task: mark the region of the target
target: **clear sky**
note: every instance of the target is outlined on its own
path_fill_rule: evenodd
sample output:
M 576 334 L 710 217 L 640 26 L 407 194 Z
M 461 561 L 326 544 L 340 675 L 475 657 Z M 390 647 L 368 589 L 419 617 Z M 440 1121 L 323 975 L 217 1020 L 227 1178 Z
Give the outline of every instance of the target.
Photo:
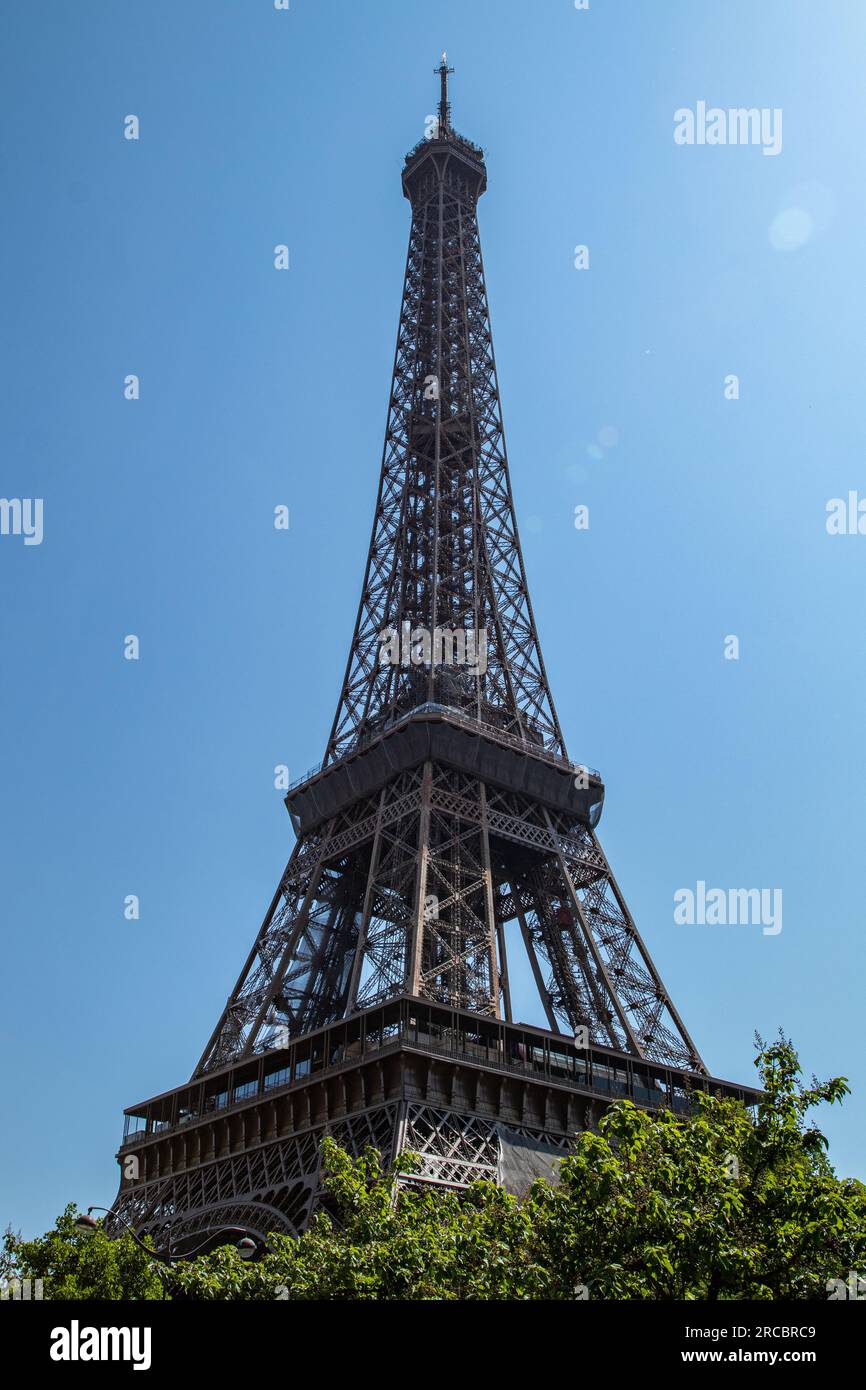
M 291 850 L 292 832 L 272 772 L 282 762 L 297 776 L 321 757 L 338 694 L 370 535 L 409 222 L 399 171 L 436 103 L 435 63 L 448 48 L 455 127 L 487 150 L 489 182 L 480 220 L 518 519 L 547 668 L 572 757 L 602 769 L 608 789 L 599 835 L 643 935 L 688 1027 L 714 1074 L 750 1082 L 753 1032 L 791 1034 L 808 1073 L 849 1075 L 855 1095 L 824 1121 L 838 1170 L 865 1177 L 866 1083 L 860 1016 L 864 990 L 864 535 L 828 536 L 826 502 L 866 488 L 864 464 L 864 6 L 860 0 L 593 1 L 585 13 L 568 0 L 296 0 L 282 13 L 268 0 L 91 0 L 81 5 L 4 5 L 2 96 L 4 164 L 2 495 L 45 499 L 43 544 L 0 535 L 3 757 L 0 778 L 3 1124 L 0 1219 L 33 1234 L 68 1202 L 110 1203 L 123 1107 L 185 1080 L 214 1026 Z M 698 105 L 782 109 L 782 150 L 674 143 L 674 111 Z M 783 927 L 675 925 L 674 893 L 697 885 L 783 890 Z M 525 977 L 517 989 L 517 1015 L 533 1022 Z M 290 531 L 273 530 L 273 508 L 290 506 Z M 290 246 L 290 270 L 272 268 L 277 243 Z M 140 637 L 140 661 L 124 660 L 125 635 Z M 140 375 L 140 400 L 123 399 L 127 374 Z M 575 245 L 590 247 L 590 269 L 574 269 Z M 128 114 L 140 117 L 140 140 L 123 139 Z M 124 919 L 129 894 L 140 896 L 140 920 Z M 575 506 L 589 506 L 589 530 L 574 528 Z M 739 637 L 739 661 L 724 659 L 726 636 Z M 739 376 L 740 399 L 724 399 L 727 375 Z

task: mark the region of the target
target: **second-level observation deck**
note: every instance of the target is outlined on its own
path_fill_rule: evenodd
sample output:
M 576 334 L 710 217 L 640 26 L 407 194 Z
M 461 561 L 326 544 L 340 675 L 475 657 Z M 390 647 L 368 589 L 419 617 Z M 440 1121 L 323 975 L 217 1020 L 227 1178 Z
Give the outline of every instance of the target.
M 395 776 L 428 760 L 442 762 L 503 788 L 530 796 L 553 810 L 570 812 L 592 829 L 598 824 L 603 806 L 604 786 L 599 772 L 584 765 L 571 763 L 542 746 L 469 716 L 454 707 L 428 702 L 417 706 L 385 725 L 375 737 L 355 747 L 338 760 L 319 764 L 293 783 L 284 798 L 297 834 L 305 833 L 358 799 L 374 794 Z

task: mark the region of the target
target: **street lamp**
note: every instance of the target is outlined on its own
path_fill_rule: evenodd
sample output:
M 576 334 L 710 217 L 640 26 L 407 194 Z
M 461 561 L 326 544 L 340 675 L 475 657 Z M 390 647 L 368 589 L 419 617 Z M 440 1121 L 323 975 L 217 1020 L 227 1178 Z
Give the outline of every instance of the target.
M 149 1257 L 169 1266 L 182 1259 L 191 1259 L 201 1254 L 209 1253 L 221 1245 L 234 1244 L 241 1258 L 248 1261 L 260 1260 L 267 1252 L 266 1244 L 259 1236 L 245 1228 L 237 1226 L 226 1226 L 208 1234 L 200 1245 L 182 1254 L 173 1253 L 171 1249 L 171 1224 L 165 1223 L 168 1230 L 168 1243 L 164 1251 L 153 1250 L 141 1240 L 132 1226 L 126 1219 L 110 1209 L 98 1206 L 90 1206 L 86 1214 L 79 1215 L 75 1223 L 77 1229 L 90 1234 L 99 1228 L 99 1224 L 90 1214 L 96 1209 L 110 1214 L 125 1227 L 137 1245 L 145 1251 Z

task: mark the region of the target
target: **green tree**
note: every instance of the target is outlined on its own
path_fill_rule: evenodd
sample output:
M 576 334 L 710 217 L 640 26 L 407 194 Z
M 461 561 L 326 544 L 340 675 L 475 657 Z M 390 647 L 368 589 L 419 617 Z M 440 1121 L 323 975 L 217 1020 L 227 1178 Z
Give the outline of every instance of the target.
M 569 1297 L 569 1289 L 577 1280 L 588 1284 L 592 1296 L 619 1299 L 827 1299 L 827 1280 L 843 1278 L 866 1263 L 866 1190 L 859 1181 L 837 1179 L 825 1155 L 826 1142 L 820 1131 L 806 1123 L 809 1112 L 822 1102 L 836 1103 L 849 1091 L 844 1078 L 802 1087 L 797 1056 L 790 1043 L 782 1039 L 771 1046 L 759 1045 L 758 1063 L 765 1094 L 753 1115 L 737 1103 L 698 1095 L 696 1111 L 685 1124 L 668 1112 L 654 1118 L 625 1102 L 611 1108 L 598 1135 L 584 1134 L 563 1166 L 560 1187 L 536 1186 L 531 1196 L 532 1247 L 535 1264 L 546 1272 L 540 1290 L 546 1297 Z
M 561 1165 L 560 1183 L 537 1182 L 520 1203 L 491 1183 L 476 1183 L 464 1194 L 400 1185 L 372 1150 L 355 1161 L 330 1140 L 324 1142 L 325 1186 L 332 1212 L 321 1212 L 309 1232 L 298 1240 L 273 1235 L 268 1257 L 250 1267 L 229 1248 L 166 1273 L 169 1288 L 197 1298 L 294 1299 L 826 1299 L 828 1282 L 866 1265 L 866 1190 L 859 1181 L 838 1179 L 825 1156 L 826 1140 L 808 1119 L 816 1105 L 840 1102 L 849 1090 L 845 1078 L 803 1086 L 796 1051 L 782 1037 L 769 1047 L 759 1040 L 757 1061 L 765 1094 L 754 1112 L 733 1101 L 697 1095 L 692 1115 L 649 1114 L 624 1101 L 611 1106 L 596 1133 L 582 1133 Z
M 9 1229 L 5 1234 L 0 1262 L 5 1279 L 43 1279 L 43 1298 L 53 1300 L 159 1300 L 167 1297 L 155 1262 L 126 1234 L 117 1239 L 110 1239 L 100 1223 L 91 1233 L 76 1228 L 77 1207 L 70 1203 L 58 1218 L 53 1229 L 33 1240 L 23 1240 Z
M 828 1280 L 843 1280 L 866 1266 L 866 1187 L 837 1177 L 827 1159 L 825 1138 L 810 1120 L 816 1106 L 840 1102 L 849 1091 L 845 1078 L 803 1085 L 796 1051 L 783 1037 L 769 1046 L 758 1040 L 757 1060 L 764 1095 L 753 1111 L 736 1102 L 697 1094 L 691 1114 L 646 1113 L 625 1100 L 610 1107 L 596 1132 L 581 1133 L 561 1165 L 559 1183 L 536 1182 L 520 1202 L 491 1183 L 480 1182 L 461 1193 L 399 1182 L 373 1149 L 355 1160 L 330 1140 L 323 1141 L 326 1207 L 300 1239 L 272 1234 L 265 1259 L 247 1264 L 232 1246 L 168 1269 L 153 1262 L 127 1237 L 111 1242 L 101 1230 L 89 1236 L 75 1230 L 75 1207 L 68 1207 L 53 1231 L 29 1243 L 6 1234 L 6 1266 L 22 1277 L 43 1278 L 50 1298 L 160 1298 L 336 1300 L 609 1299 L 684 1300 L 741 1299 L 826 1299 Z M 409 1171 L 418 1160 L 403 1154 L 399 1169 Z

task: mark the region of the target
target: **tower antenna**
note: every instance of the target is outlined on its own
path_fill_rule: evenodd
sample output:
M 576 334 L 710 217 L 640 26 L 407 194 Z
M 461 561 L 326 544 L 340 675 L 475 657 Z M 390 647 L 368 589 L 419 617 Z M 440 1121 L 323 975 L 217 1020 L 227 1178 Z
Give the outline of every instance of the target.
M 443 135 L 450 130 L 450 104 L 448 100 L 448 75 L 454 72 L 454 68 L 447 65 L 447 54 L 443 50 L 439 67 L 433 71 L 440 75 L 440 99 L 438 111 L 439 134 Z

